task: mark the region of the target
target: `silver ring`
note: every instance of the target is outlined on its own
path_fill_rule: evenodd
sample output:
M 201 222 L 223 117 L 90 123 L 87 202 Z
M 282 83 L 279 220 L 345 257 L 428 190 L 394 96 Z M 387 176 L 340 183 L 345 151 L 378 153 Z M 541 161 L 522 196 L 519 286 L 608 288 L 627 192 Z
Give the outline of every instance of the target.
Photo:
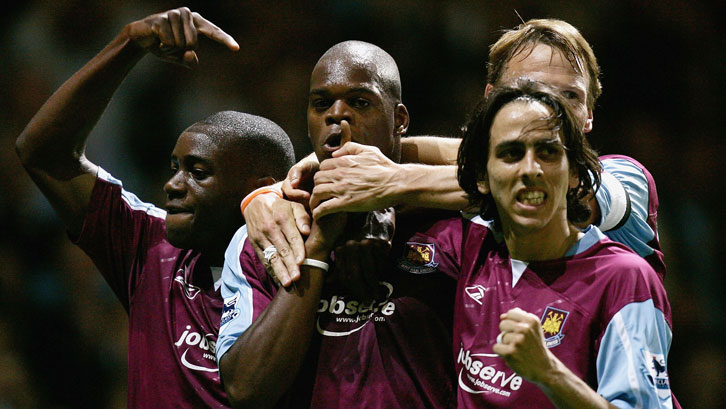
M 266 263 L 269 264 L 272 257 L 278 252 L 275 246 L 273 245 L 266 247 L 263 251 L 263 255 Z
M 503 340 L 504 332 L 500 332 L 497 337 L 496 340 L 497 343 L 502 344 L 503 344 Z

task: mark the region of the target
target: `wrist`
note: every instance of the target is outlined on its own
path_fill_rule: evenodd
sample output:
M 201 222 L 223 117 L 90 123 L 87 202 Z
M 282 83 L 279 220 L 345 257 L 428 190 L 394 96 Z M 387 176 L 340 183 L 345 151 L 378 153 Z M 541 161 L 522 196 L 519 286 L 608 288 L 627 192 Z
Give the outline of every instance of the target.
M 399 170 L 396 174 L 398 179 L 396 185 L 397 191 L 394 192 L 397 204 L 404 204 L 409 203 L 412 199 L 416 197 L 417 193 L 423 190 L 429 189 L 431 185 L 420 186 L 422 179 L 422 170 L 426 170 L 424 166 L 417 164 L 399 164 Z
M 567 369 L 554 355 L 547 351 L 547 364 L 535 379 L 531 379 L 531 382 L 537 384 L 544 390 L 555 390 L 563 381 L 566 375 Z
M 324 262 L 328 262 L 329 261 L 331 249 L 315 248 L 310 247 L 310 249 L 306 244 L 306 249 L 305 258 L 312 259 Z
M 327 273 L 329 269 L 329 264 L 326 262 L 313 258 L 305 258 L 301 264 L 301 266 L 306 266 L 320 269 L 321 270 L 325 273 Z
M 279 198 L 283 198 L 283 194 L 279 183 L 274 185 L 266 186 L 258 188 L 251 192 L 241 201 L 240 208 L 241 213 L 244 215 L 244 211 L 254 198 L 260 195 L 269 194 L 273 194 L 279 197 Z

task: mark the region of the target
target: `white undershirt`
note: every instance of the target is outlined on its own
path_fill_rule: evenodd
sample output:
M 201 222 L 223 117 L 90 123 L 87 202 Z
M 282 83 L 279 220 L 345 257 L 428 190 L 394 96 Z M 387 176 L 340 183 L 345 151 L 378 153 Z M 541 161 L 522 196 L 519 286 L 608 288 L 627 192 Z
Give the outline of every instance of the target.
M 221 277 L 222 275 L 222 267 L 210 267 L 214 283 L 214 287 L 215 291 L 219 289 L 221 287 L 222 281 Z

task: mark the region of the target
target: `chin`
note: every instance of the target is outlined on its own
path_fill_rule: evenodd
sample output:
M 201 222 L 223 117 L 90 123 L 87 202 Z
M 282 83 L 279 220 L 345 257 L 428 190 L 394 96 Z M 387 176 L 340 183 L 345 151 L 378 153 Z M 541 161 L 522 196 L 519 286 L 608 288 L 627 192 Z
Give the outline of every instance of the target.
M 170 228 L 167 224 L 167 233 L 166 231 L 167 240 L 171 245 L 178 248 L 185 249 L 192 248 L 193 246 L 192 238 L 190 233 L 186 231 L 178 229 Z
M 537 218 L 514 217 L 516 218 L 510 220 L 512 228 L 518 230 L 535 231 L 543 229 L 547 226 L 547 221 Z

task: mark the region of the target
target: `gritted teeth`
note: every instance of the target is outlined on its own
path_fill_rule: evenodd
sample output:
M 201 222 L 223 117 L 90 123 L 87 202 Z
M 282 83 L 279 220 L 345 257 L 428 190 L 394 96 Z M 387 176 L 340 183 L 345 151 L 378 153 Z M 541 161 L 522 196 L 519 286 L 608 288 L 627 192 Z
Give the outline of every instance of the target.
M 517 198 L 519 202 L 529 205 L 539 205 L 543 202 L 545 197 L 545 193 L 541 191 L 526 191 L 520 193 Z

